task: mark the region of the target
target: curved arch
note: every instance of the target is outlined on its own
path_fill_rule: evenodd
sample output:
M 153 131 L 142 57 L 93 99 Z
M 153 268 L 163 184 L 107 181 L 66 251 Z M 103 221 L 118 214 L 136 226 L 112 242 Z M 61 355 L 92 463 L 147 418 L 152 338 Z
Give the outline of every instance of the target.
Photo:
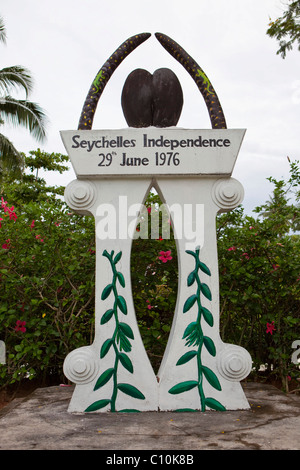
M 142 33 L 133 36 L 124 41 L 121 45 L 109 58 L 103 65 L 95 77 L 90 88 L 84 104 L 82 110 L 78 126 L 78 130 L 91 130 L 97 105 L 101 95 L 108 81 L 115 70 L 126 57 L 138 46 L 150 37 L 152 33 Z
M 161 33 L 155 33 L 156 38 L 160 43 L 177 61 L 181 63 L 194 80 L 198 88 L 202 94 L 206 104 L 209 114 L 212 126 L 215 129 L 225 129 L 227 128 L 224 114 L 220 102 L 214 89 L 210 81 L 205 73 L 192 57 L 188 55 L 186 51 L 182 47 L 169 37 Z

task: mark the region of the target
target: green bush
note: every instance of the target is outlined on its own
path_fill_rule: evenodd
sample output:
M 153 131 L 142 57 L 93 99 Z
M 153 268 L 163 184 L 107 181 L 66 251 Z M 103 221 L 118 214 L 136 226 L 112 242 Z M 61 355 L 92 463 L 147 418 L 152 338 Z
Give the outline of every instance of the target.
M 291 168 L 291 178 L 287 183 L 269 178 L 275 187 L 270 201 L 254 210 L 259 215 L 254 218 L 244 214 L 243 207 L 218 217 L 218 249 L 220 280 L 220 307 L 221 335 L 224 341 L 242 345 L 251 353 L 255 369 L 257 373 L 262 365 L 267 369 L 267 374 L 280 379 L 284 389 L 288 390 L 289 380 L 299 377 L 299 368 L 291 362 L 293 340 L 300 340 L 300 239 L 297 233 L 300 213 L 297 203 L 298 195 L 297 190 L 294 195 L 296 205 L 291 203 L 288 198 L 298 186 L 297 165 L 293 164 Z
M 178 283 L 178 266 L 176 246 L 171 223 L 168 218 L 158 195 L 150 192 L 145 204 L 148 214 L 147 225 L 139 224 L 136 230 L 145 229 L 147 234 L 151 234 L 151 218 L 155 212 L 159 214 L 159 236 L 155 239 L 150 237 L 145 239 L 139 237 L 133 240 L 131 256 L 131 274 L 133 298 L 139 327 L 147 353 L 156 373 L 160 364 L 168 339 L 176 303 Z M 162 238 L 165 232 L 170 234 L 168 238 Z
M 49 376 L 62 377 L 62 363 L 67 353 L 77 347 L 91 342 L 94 334 L 94 292 L 95 246 L 94 223 L 92 218 L 74 215 L 56 194 L 61 193 L 61 189 L 48 188 L 43 180 L 30 174 L 24 176 L 21 182 L 1 181 L 1 216 L 0 271 L 0 322 L 1 326 L 0 337 L 6 344 L 7 356 L 7 364 L 0 367 L 0 385 L 10 384 L 25 378 L 44 380 L 46 383 Z M 56 158 L 58 162 L 63 160 L 63 156 L 46 155 L 51 163 Z

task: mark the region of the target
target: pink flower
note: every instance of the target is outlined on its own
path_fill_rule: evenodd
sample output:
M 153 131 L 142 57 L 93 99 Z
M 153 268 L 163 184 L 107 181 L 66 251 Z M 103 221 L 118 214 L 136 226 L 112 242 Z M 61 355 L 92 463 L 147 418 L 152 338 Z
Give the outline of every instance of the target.
M 1 197 L 1 206 L 4 210 L 5 213 L 7 209 L 7 201 L 4 201 L 3 197 Z
M 8 212 L 9 218 L 10 220 L 14 219 L 15 221 L 17 218 L 17 216 L 14 211 L 14 207 L 13 205 L 10 209 L 7 205 L 8 204 L 6 200 L 5 202 L 2 196 L 1 199 L 1 209 L 2 207 L 5 213 Z
M 5 220 L 4 219 L 0 217 L 0 221 Z M 2 227 L 1 222 L 0 223 L 0 229 Z
M 3 249 L 9 249 L 10 247 L 10 239 L 8 239 L 7 238 L 6 243 L 5 242 L 2 246 Z
M 228 247 L 228 251 L 234 251 L 237 249 L 235 248 L 237 247 L 233 246 L 229 248 Z
M 26 327 L 25 329 L 26 321 L 17 320 L 15 328 L 15 332 L 16 331 L 26 332 Z
M 147 210 L 150 215 L 151 212 L 151 207 L 148 207 Z
M 276 330 L 274 325 L 274 321 L 270 322 L 272 323 L 267 323 L 267 326 L 266 333 L 270 333 L 272 335 L 274 330 Z
M 250 258 L 249 256 L 248 253 L 243 253 L 242 256 L 244 256 L 248 261 Z
M 277 263 L 276 265 L 274 264 L 272 265 L 273 269 L 271 272 L 272 272 L 276 271 L 279 267 L 279 266 Z
M 153 308 L 154 307 L 150 305 L 150 301 L 149 300 L 145 301 L 148 303 L 147 307 L 149 310 Z
M 160 255 L 159 258 L 163 263 L 166 263 L 167 261 L 172 259 L 171 252 L 172 251 L 165 251 L 167 252 L 162 251 L 158 254 Z
M 4 212 L 8 211 L 9 215 L 9 220 L 13 220 L 11 219 L 16 220 L 17 218 L 17 216 L 14 211 L 14 206 L 13 206 L 10 208 L 6 207 L 7 210 L 3 209 L 6 211 Z
M 32 222 L 30 226 L 31 229 L 33 229 L 35 222 L 33 219 Z

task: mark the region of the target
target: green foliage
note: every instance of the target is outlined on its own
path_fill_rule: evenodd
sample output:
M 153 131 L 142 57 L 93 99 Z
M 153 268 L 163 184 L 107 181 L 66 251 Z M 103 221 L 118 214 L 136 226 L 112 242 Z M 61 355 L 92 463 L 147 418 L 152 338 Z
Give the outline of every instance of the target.
M 221 335 L 223 340 L 244 346 L 251 354 L 257 372 L 261 365 L 265 365 L 269 373 L 281 379 L 284 388 L 288 389 L 288 377 L 295 378 L 299 375 L 299 370 L 291 361 L 292 341 L 300 338 L 300 259 L 299 255 L 300 239 L 297 231 L 300 212 L 299 207 L 288 200 L 292 190 L 296 190 L 294 196 L 295 202 L 299 196 L 298 162 L 291 165 L 291 179 L 287 182 L 268 179 L 274 186 L 273 194 L 269 202 L 254 210 L 259 216 L 255 218 L 244 215 L 243 208 L 238 208 L 230 213 L 221 215 L 218 220 L 218 242 L 220 286 Z
M 296 43 L 299 51 L 300 49 L 300 4 L 299 0 L 291 1 L 286 10 L 281 17 L 269 23 L 269 27 L 267 33 L 271 38 L 275 38 L 279 43 L 279 48 L 276 53 L 281 55 L 284 60 L 288 51 L 292 50 L 294 43 Z
M 5 341 L 7 352 L 7 365 L 0 367 L 0 385 L 17 382 L 27 377 L 42 379 L 51 376 L 62 377 L 62 363 L 67 353 L 81 345 L 89 344 L 93 338 L 94 324 L 94 276 L 95 256 L 94 223 L 92 219 L 71 213 L 69 208 L 57 197 L 55 188 L 48 188 L 43 180 L 35 178 L 31 173 L 19 181 L 6 179 L 1 186 L 0 233 L 1 237 L 0 250 L 0 338 Z M 44 153 L 45 164 L 53 165 L 52 156 Z M 17 327 L 17 322 L 24 322 L 23 331 Z M 61 156 L 61 162 L 65 161 L 65 157 Z M 60 164 L 58 156 L 55 163 Z
M 177 297 L 178 279 L 178 267 L 176 245 L 170 219 L 167 213 L 163 210 L 162 203 L 158 195 L 150 193 L 145 204 L 147 211 L 141 217 L 141 222 L 137 227 L 137 236 L 141 234 L 143 227 L 149 236 L 151 232 L 151 218 L 159 216 L 159 233 L 157 238 L 144 238 L 139 237 L 133 240 L 131 258 L 131 273 L 133 298 L 139 326 L 145 347 L 155 371 L 157 371 L 161 361 L 166 345 L 171 327 Z M 165 257 L 160 253 L 170 253 Z M 168 233 L 168 238 L 162 238 Z M 142 224 L 146 218 L 146 225 Z

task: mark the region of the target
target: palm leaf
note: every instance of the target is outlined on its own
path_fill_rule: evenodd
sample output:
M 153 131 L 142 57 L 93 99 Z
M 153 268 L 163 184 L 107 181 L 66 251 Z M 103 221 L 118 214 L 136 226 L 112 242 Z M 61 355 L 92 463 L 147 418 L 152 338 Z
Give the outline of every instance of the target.
M 24 161 L 22 154 L 18 152 L 10 140 L 5 137 L 4 135 L 0 134 L 0 173 L 7 171 L 16 175 L 16 177 L 20 176 L 23 169 Z
M 26 93 L 26 97 L 32 91 L 33 87 L 33 80 L 30 74 L 29 70 L 22 66 L 13 66 L 4 68 L 0 70 L 0 87 L 4 93 L 9 93 L 13 89 L 22 88 Z
M 0 19 L 0 41 L 5 44 L 6 44 L 6 31 L 3 18 L 1 16 Z
M 0 97 L 0 118 L 6 122 L 16 125 L 21 125 L 28 129 L 33 136 L 39 141 L 43 141 L 45 138 L 46 117 L 43 111 L 38 104 L 25 100 L 16 100 L 10 96 Z

